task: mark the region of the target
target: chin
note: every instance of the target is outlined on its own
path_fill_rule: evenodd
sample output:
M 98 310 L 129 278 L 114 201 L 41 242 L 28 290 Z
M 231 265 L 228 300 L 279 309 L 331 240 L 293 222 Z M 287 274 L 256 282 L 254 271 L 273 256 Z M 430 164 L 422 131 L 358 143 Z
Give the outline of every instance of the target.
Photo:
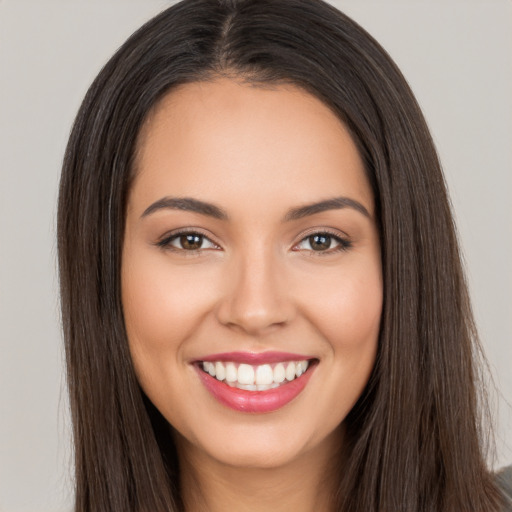
M 283 446 L 283 442 L 266 441 L 263 439 L 258 442 L 240 443 L 231 443 L 223 449 L 219 449 L 219 445 L 216 445 L 212 450 L 208 450 L 210 456 L 218 462 L 225 465 L 243 469 L 266 469 L 279 468 L 290 464 L 299 458 L 304 452 L 304 446 L 297 446 L 287 443 Z
M 302 422 L 303 429 L 296 429 L 297 419 L 294 420 L 295 429 L 287 421 L 280 423 L 275 421 L 263 424 L 261 416 L 254 424 L 244 423 L 227 427 L 227 423 L 221 422 L 217 425 L 210 424 L 207 432 L 188 433 L 184 438 L 180 433 L 176 439 L 178 444 L 189 453 L 194 452 L 199 456 L 206 455 L 210 459 L 224 465 L 242 469 L 264 469 L 281 468 L 298 461 L 303 458 L 307 460 L 313 451 L 324 448 L 331 453 L 336 439 L 340 436 L 341 428 L 335 428 L 330 432 L 325 430 L 326 424 L 322 427 Z

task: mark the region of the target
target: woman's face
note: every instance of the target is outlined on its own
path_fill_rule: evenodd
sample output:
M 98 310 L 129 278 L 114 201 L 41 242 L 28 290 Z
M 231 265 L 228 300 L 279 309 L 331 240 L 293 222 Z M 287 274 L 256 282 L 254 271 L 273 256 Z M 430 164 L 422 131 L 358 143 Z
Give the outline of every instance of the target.
M 131 355 L 142 389 L 177 432 L 179 448 L 235 466 L 276 467 L 319 449 L 331 449 L 341 430 L 340 425 L 364 389 L 375 361 L 382 304 L 381 256 L 372 193 L 354 143 L 340 120 L 321 101 L 293 86 L 258 87 L 223 79 L 211 82 L 186 84 L 168 94 L 142 129 L 136 163 L 137 174 L 128 201 L 122 268 L 122 298 Z

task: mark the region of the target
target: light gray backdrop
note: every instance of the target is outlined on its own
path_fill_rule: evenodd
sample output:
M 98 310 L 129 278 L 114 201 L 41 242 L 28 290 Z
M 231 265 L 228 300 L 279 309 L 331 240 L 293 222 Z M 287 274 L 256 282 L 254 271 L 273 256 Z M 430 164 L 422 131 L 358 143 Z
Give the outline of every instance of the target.
M 0 512 L 70 511 L 71 495 L 69 422 L 63 372 L 58 308 L 55 245 L 55 205 L 61 160 L 71 123 L 86 89 L 105 61 L 136 27 L 171 3 L 161 0 L 0 0 L 0 473 Z M 512 402 L 512 200 L 512 2 L 508 0 L 344 0 L 332 1 L 370 31 L 390 53 L 406 75 L 424 110 L 440 152 L 456 212 L 477 320 L 497 385 L 503 394 L 499 416 L 497 466 L 512 462 L 512 415 L 506 401 Z

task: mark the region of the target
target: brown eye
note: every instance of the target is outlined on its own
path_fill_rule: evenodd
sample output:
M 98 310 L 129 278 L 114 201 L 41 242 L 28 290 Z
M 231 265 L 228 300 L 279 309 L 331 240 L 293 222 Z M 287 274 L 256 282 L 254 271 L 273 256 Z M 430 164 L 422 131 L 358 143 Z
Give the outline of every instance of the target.
M 197 232 L 189 231 L 191 232 L 184 232 L 173 234 L 159 241 L 156 245 L 163 249 L 167 249 L 175 251 L 179 251 L 190 252 L 211 249 L 219 249 L 219 246 L 212 242 L 208 237 Z
M 183 234 L 179 236 L 179 244 L 183 250 L 196 250 L 200 249 L 203 243 L 203 236 L 196 234 Z
M 332 241 L 332 237 L 326 234 L 316 234 L 308 237 L 308 240 L 311 248 L 315 251 L 324 251 L 330 249 Z
M 294 250 L 309 251 L 319 253 L 325 253 L 329 254 L 350 249 L 352 244 L 348 239 L 337 236 L 328 232 L 318 232 L 310 235 L 301 240 L 301 242 L 295 246 Z

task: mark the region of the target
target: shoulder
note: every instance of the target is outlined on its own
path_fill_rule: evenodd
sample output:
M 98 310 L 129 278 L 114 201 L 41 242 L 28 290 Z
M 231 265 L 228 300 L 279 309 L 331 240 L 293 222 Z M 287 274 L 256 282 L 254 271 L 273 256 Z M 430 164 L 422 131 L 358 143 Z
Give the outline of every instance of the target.
M 496 473 L 496 483 L 502 494 L 504 498 L 505 508 L 504 506 L 503 512 L 512 512 L 512 465 L 502 469 Z

